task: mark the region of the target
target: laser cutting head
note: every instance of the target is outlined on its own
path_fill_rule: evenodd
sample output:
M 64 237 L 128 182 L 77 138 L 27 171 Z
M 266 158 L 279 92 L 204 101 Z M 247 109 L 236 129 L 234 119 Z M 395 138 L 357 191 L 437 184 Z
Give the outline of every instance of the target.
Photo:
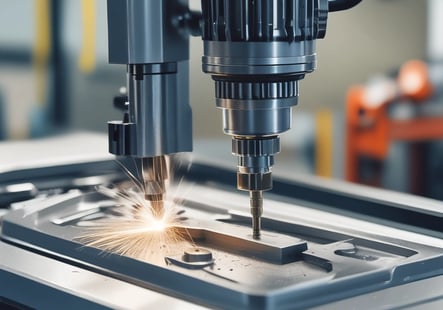
M 186 0 L 109 0 L 107 4 L 108 14 L 109 62 L 127 65 L 128 110 L 126 117 L 123 121 L 108 122 L 109 134 L 109 149 L 112 154 L 142 158 L 159 156 L 181 152 L 192 151 L 192 118 L 189 103 L 189 80 L 188 75 L 189 41 L 188 34 L 184 34 L 179 22 L 188 11 Z
M 140 159 L 142 167 L 138 182 L 145 192 L 145 198 L 151 202 L 152 211 L 158 215 L 162 216 L 163 200 L 165 189 L 165 180 L 169 177 L 164 155 L 192 151 L 192 118 L 189 103 L 189 37 L 187 21 L 190 20 L 187 0 L 108 0 L 107 5 L 108 13 L 109 63 L 125 64 L 127 68 L 127 109 L 122 121 L 113 121 L 108 123 L 109 151 L 116 155 L 134 157 Z

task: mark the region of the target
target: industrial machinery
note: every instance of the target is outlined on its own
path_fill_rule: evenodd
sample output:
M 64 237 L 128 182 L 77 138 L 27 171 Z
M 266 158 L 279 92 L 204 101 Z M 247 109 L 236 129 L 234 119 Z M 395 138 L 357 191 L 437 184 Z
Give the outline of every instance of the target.
M 375 186 L 391 188 L 395 187 L 385 179 L 389 179 L 386 167 L 394 165 L 384 165 L 391 157 L 395 143 L 404 143 L 403 152 L 397 152 L 397 157 L 392 159 L 398 162 L 402 161 L 401 157 L 407 157 L 405 165 L 392 172 L 397 175 L 397 183 L 401 174 L 406 184 L 402 187 L 396 187 L 400 190 L 437 199 L 443 199 L 443 186 L 440 180 L 443 172 L 440 164 L 441 144 L 443 140 L 443 107 L 440 90 L 443 84 L 443 66 L 439 63 L 427 63 L 417 60 L 411 60 L 402 65 L 395 75 L 375 78 L 363 86 L 354 86 L 350 88 L 347 95 L 346 110 L 346 131 L 347 135 L 346 150 L 346 177 L 348 181 Z
M 163 155 L 192 150 L 191 114 L 188 104 L 187 66 L 189 33 L 198 34 L 200 23 L 202 38 L 204 42 L 203 71 L 211 75 L 215 83 L 216 105 L 223 110 L 223 125 L 225 133 L 232 136 L 232 153 L 238 157 L 237 188 L 250 192 L 250 203 L 254 239 L 260 237 L 260 218 L 263 207 L 263 192 L 272 188 L 271 170 L 274 163 L 274 155 L 280 151 L 279 135 L 291 128 L 292 107 L 297 104 L 299 80 L 316 68 L 315 40 L 325 37 L 328 12 L 347 9 L 361 2 L 357 0 L 342 0 L 274 1 L 270 0 L 250 1 L 225 0 L 221 1 L 202 1 L 202 16 L 188 11 L 186 1 L 108 1 L 109 59 L 111 63 L 126 64 L 128 69 L 127 88 L 128 109 L 123 121 L 109 123 L 109 149 L 112 154 L 142 158 L 144 174 L 142 182 L 147 183 L 147 199 L 163 200 L 164 181 L 167 177 Z
M 234 170 L 194 162 L 175 197 L 179 202 L 180 224 L 192 246 L 174 245 L 167 254 L 156 242 L 148 249 L 159 259 L 154 261 L 139 259 L 85 245 L 81 238 L 100 220 L 118 220 L 122 207 L 114 200 L 85 186 L 101 180 L 102 184 L 114 183 L 120 176 L 102 172 L 111 171 L 114 161 L 96 158 L 89 161 L 40 168 L 33 163 L 21 169 L 0 174 L 2 187 L 17 195 L 24 174 L 34 185 L 34 199 L 13 204 L 13 210 L 3 216 L 0 251 L 0 304 L 20 308 L 26 307 L 47 309 L 64 307 L 96 309 L 197 308 L 297 309 L 304 308 L 332 309 L 367 308 L 441 307 L 443 280 L 443 230 L 441 202 L 342 183 L 306 178 L 300 179 L 275 177 L 276 186 L 268 201 L 269 206 L 263 218 L 263 229 L 260 240 L 253 239 L 248 229 L 250 218 L 244 208 L 247 198 L 230 190 Z M 59 184 L 57 195 L 52 195 L 44 188 L 45 184 Z M 66 174 L 75 170 L 78 176 L 67 182 Z
M 316 68 L 315 40 L 324 36 L 328 12 L 350 8 L 360 1 L 293 0 L 285 1 L 202 0 L 202 15 L 189 11 L 185 0 L 113 0 L 108 2 L 110 62 L 127 65 L 127 88 L 115 102 L 124 110 L 123 120 L 110 122 L 108 140 L 111 153 L 139 163 L 142 172 L 131 179 L 144 191 L 134 193 L 144 201 L 127 204 L 105 194 L 124 183 L 124 174 L 112 157 L 98 158 L 87 152 L 103 145 L 94 139 L 90 149 L 67 149 L 64 160 L 43 160 L 35 156 L 35 149 L 46 149 L 44 144 L 28 149 L 20 145 L 26 164 L 18 165 L 12 153 L 8 168 L 0 167 L 0 189 L 7 193 L 1 224 L 0 257 L 0 304 L 15 308 L 137 309 L 160 308 L 199 308 L 260 309 L 417 307 L 441 304 L 443 293 L 443 215 L 440 202 L 343 183 L 278 174 L 272 181 L 271 172 L 275 154 L 279 152 L 279 134 L 291 127 L 291 109 L 297 102 L 299 80 Z M 253 220 L 253 234 L 248 227 L 252 217 L 244 211 L 249 199 L 231 189 L 234 171 L 219 158 L 211 158 L 209 165 L 206 153 L 197 154 L 191 166 L 185 159 L 174 171 L 186 177 L 166 191 L 166 183 L 171 177 L 165 155 L 192 151 L 191 113 L 188 102 L 188 35 L 201 34 L 204 41 L 203 70 L 215 79 L 216 104 L 222 109 L 225 132 L 232 136 L 232 151 L 238 156 L 237 179 L 238 189 L 250 191 L 249 201 Z M 160 236 L 151 246 L 138 248 L 147 258 L 128 254 L 131 246 L 144 245 L 144 240 L 118 236 L 129 214 L 133 223 L 141 220 L 131 213 L 148 203 L 156 220 L 170 214 L 165 203 L 174 205 L 173 224 L 139 228 L 147 237 Z M 84 239 L 107 221 L 115 224 L 104 238 L 122 244 L 123 252 L 111 251 L 92 245 Z M 262 217 L 263 192 L 275 183 L 275 190 L 269 194 L 268 206 Z M 91 140 L 84 136 L 65 142 L 68 147 Z M 132 192 L 115 192 L 118 198 L 127 199 Z M 0 153 L 5 154 L 13 146 L 0 144 Z M 54 149 L 42 156 L 55 156 Z M 130 226 L 131 233 L 139 232 Z

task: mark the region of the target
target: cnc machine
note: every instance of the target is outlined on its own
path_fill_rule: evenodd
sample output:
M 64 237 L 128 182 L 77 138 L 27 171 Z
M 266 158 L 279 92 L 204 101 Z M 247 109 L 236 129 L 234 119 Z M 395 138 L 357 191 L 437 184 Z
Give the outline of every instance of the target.
M 132 178 L 144 189 L 141 206 L 149 207 L 155 219 L 167 215 L 171 192 L 176 191 L 172 201 L 178 208 L 176 229 L 191 246 L 168 249 L 158 247 L 145 250 L 161 256 L 161 261 L 147 261 L 82 243 L 82 237 L 96 221 L 121 218 L 122 214 L 118 201 L 97 191 L 95 187 L 123 182 L 124 174 L 112 158 L 83 157 L 74 163 L 71 158 L 49 167 L 41 162 L 1 173 L 6 185 L 25 179 L 32 181 L 31 200 L 13 203 L 13 210 L 2 216 L 0 249 L 0 302 L 11 307 L 52 308 L 68 307 L 77 308 L 238 308 L 257 309 L 421 307 L 437 305 L 443 297 L 443 227 L 441 203 L 433 200 L 308 177 L 299 178 L 282 173 L 273 179 L 271 174 L 275 156 L 280 150 L 279 135 L 291 128 L 292 107 L 298 104 L 299 81 L 316 68 L 316 40 L 325 37 L 328 13 L 353 8 L 360 0 L 202 0 L 202 13 L 190 11 L 186 0 L 108 0 L 109 62 L 127 66 L 127 86 L 117 103 L 123 111 L 122 119 L 108 123 L 108 149 L 130 171 L 130 164 L 136 162 Z M 175 173 L 184 175 L 183 192 L 169 186 L 172 165 L 167 156 L 192 150 L 192 118 L 189 104 L 188 49 L 190 35 L 201 36 L 203 41 L 202 70 L 214 79 L 216 106 L 222 110 L 224 132 L 232 137 L 232 152 L 237 158 L 237 189 L 249 192 L 249 198 L 231 189 L 235 173 L 230 165 L 205 160 L 205 154 L 198 154 L 191 166 L 175 166 Z M 5 187 L 11 194 L 25 189 L 21 187 Z M 56 184 L 60 191 L 53 194 L 47 184 Z M 263 202 L 263 192 L 272 189 L 267 200 Z

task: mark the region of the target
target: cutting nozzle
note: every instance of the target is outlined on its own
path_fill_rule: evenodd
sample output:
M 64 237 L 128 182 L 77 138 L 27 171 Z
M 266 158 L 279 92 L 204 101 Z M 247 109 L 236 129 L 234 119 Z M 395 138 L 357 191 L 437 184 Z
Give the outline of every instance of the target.
M 143 180 L 145 195 L 145 199 L 150 202 L 152 212 L 155 217 L 162 217 L 164 213 L 164 196 L 166 191 L 165 182 L 168 177 L 168 173 L 165 156 L 158 156 L 154 157 L 147 157 L 142 159 L 142 168 Z

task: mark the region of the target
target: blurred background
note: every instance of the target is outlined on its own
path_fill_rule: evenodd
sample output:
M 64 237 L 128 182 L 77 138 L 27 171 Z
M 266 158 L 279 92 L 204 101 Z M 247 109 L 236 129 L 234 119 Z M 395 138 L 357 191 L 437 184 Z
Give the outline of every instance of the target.
M 439 34 L 443 28 L 443 0 L 365 0 L 353 10 L 329 14 L 326 39 L 317 41 L 318 70 L 301 81 L 299 105 L 294 110 L 292 130 L 282 135 L 283 148 L 281 164 L 278 156 L 275 169 L 283 169 L 291 164 L 298 173 L 308 173 L 402 191 L 443 200 L 443 99 L 440 95 L 443 84 L 443 66 L 439 62 L 443 56 L 443 37 Z M 20 140 L 44 137 L 62 132 L 80 130 L 106 133 L 107 121 L 122 118 L 121 113 L 113 108 L 112 99 L 125 84 L 125 66 L 107 64 L 106 0 L 22 0 L 18 1 L 3 1 L 0 13 L 0 140 Z M 191 103 L 193 110 L 194 138 L 199 149 L 209 148 L 218 141 L 227 146 L 223 149 L 229 157 L 230 139 L 222 133 L 221 111 L 216 110 L 213 93 L 213 81 L 201 72 L 202 43 L 200 38 L 191 38 Z M 190 0 L 191 9 L 199 9 L 200 0 Z

